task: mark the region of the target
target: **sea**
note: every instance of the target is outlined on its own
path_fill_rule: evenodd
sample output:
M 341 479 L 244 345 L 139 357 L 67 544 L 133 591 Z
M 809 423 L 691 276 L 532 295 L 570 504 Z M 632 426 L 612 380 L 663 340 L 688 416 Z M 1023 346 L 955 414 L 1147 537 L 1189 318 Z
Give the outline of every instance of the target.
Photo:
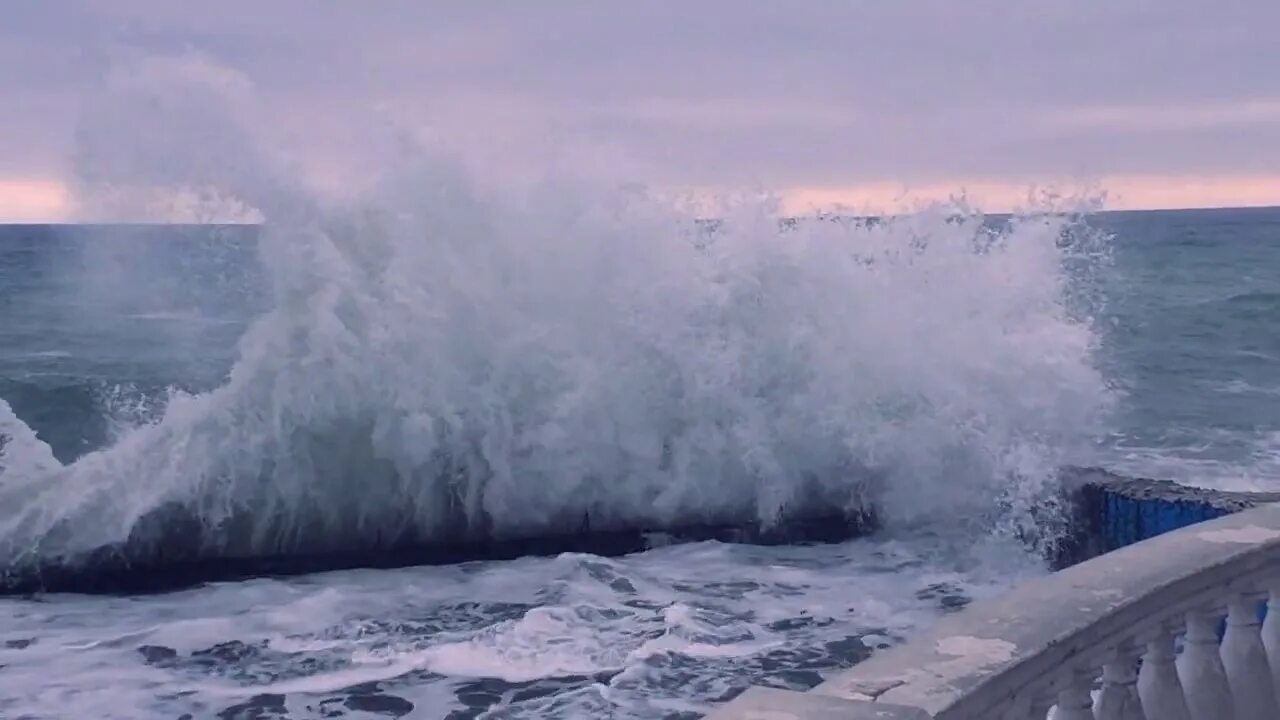
M 784 218 L 774 203 L 745 199 L 721 209 L 714 224 L 637 193 L 552 193 L 509 203 L 430 183 L 359 211 L 280 204 L 261 225 L 13 225 L 0 228 L 0 575 L 29 579 L 43 572 L 90 573 L 116 547 L 161 567 L 169 559 L 373 553 L 396 538 L 424 544 L 707 523 L 754 524 L 873 508 L 879 526 L 861 537 L 814 543 L 665 542 L 657 531 L 649 549 L 620 555 L 574 552 L 414 566 L 218 578 L 145 592 L 21 592 L 0 597 L 0 717 L 16 720 L 196 718 L 696 718 L 753 684 L 804 690 L 970 603 L 1047 572 L 1057 469 L 1074 464 L 1222 489 L 1280 489 L 1280 208 L 985 215 L 963 208 L 934 208 L 892 218 Z

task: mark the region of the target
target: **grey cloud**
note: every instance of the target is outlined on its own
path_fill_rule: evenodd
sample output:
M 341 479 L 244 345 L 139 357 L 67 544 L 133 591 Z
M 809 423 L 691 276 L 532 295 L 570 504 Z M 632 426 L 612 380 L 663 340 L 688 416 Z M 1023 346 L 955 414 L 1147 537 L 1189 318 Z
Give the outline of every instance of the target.
M 70 143 L 63 114 L 101 75 L 103 63 L 121 53 L 199 50 L 254 80 L 276 117 L 312 138 L 313 152 L 341 152 L 374 115 L 430 127 L 460 142 L 507 147 L 511 163 L 537 163 L 560 148 L 566 156 L 617 164 L 655 181 L 695 184 L 808 184 L 1065 174 L 1280 171 L 1280 88 L 1280 5 L 1272 0 L 1130 0 L 1070 3 L 927 0 L 771 3 L 730 0 L 622 2 L 380 2 L 171 3 L 160 0 L 22 2 L 0 33 L 0 94 L 33 100 L 32 112 L 9 117 L 0 149 L 8 159 L 0 170 L 53 157 L 59 143 Z M 31 71 L 14 72 L 14 54 L 35 59 Z

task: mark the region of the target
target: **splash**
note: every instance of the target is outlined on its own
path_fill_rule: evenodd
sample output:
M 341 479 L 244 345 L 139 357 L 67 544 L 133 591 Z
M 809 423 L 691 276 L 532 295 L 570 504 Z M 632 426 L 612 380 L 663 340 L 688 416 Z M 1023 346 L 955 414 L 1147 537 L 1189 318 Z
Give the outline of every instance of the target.
M 1069 306 L 1073 245 L 1061 241 L 1070 224 L 1061 215 L 1025 216 L 997 226 L 976 213 L 943 208 L 876 222 L 814 218 L 786 224 L 768 197 L 724 200 L 712 226 L 643 190 L 602 191 L 551 181 L 518 196 L 480 189 L 452 164 L 426 152 L 403 150 L 381 181 L 358 200 L 334 204 L 306 192 L 256 147 L 221 97 L 229 83 L 224 75 L 178 65 L 119 80 L 92 113 L 97 123 L 82 133 L 82 175 L 116 204 L 134 189 L 176 185 L 207 189 L 262 214 L 259 256 L 269 275 L 274 306 L 247 329 L 226 383 L 204 394 L 172 393 L 161 417 L 122 433 L 110 446 L 62 467 L 9 412 L 5 435 L 21 438 L 0 469 L 0 565 L 16 568 L 89 562 L 106 547 L 144 557 L 228 557 L 369 550 L 403 544 L 545 535 L 583 528 L 674 527 L 688 523 L 774 521 L 809 512 L 858 510 L 874 499 L 887 522 L 990 518 L 994 506 L 1021 518 L 1040 499 L 1065 455 L 1085 445 L 1107 403 L 1107 390 L 1091 359 L 1096 339 L 1088 320 Z
M 48 444 L 40 440 L 33 431 L 14 414 L 11 407 L 4 400 L 0 398 L 0 488 L 10 482 L 16 482 L 15 478 L 34 478 L 47 476 L 61 467 Z

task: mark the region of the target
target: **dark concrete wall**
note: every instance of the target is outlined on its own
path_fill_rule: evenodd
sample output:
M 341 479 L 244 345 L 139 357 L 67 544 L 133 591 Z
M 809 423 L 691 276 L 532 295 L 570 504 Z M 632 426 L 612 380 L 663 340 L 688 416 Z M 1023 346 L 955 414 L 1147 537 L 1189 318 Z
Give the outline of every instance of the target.
M 1280 502 L 1280 493 L 1236 492 L 1190 487 L 1167 481 L 1125 477 L 1098 468 L 1070 468 L 1063 471 L 1063 482 L 1072 510 L 1068 537 L 1053 559 L 1056 567 L 1064 567 L 1096 556 L 1176 529 L 1267 503 Z
M 617 556 L 671 544 L 709 540 L 767 545 L 842 541 L 875 531 L 878 523 L 874 513 L 854 511 L 842 513 L 812 514 L 783 518 L 768 527 L 754 521 L 738 524 L 696 524 L 646 529 L 591 530 L 584 525 L 580 531 L 548 536 L 428 543 L 408 543 L 317 554 L 257 555 L 209 555 L 181 544 L 181 516 L 160 519 L 155 541 L 121 546 L 106 546 L 86 556 L 68 559 L 56 558 L 16 567 L 0 567 L 0 596 L 41 592 L 67 592 L 121 594 L 168 591 L 202 583 L 265 576 L 282 576 L 354 568 L 380 568 L 448 564 L 477 560 L 500 560 L 535 555 L 553 555 L 570 552 Z
M 391 567 L 574 552 L 619 555 L 672 543 L 714 539 L 729 542 L 772 544 L 808 542 L 838 542 L 874 531 L 878 524 L 874 509 L 864 512 L 801 514 L 766 528 L 754 523 L 693 525 L 680 527 L 602 531 L 587 529 L 549 537 L 477 540 L 470 542 L 394 545 L 347 553 L 265 556 L 207 556 L 169 539 L 180 530 L 180 523 L 161 523 L 164 542 L 139 545 L 164 549 L 160 553 L 135 552 L 129 547 L 106 547 L 86 558 L 62 559 L 20 567 L 0 567 L 0 595 L 44 591 L 125 593 L 167 590 L 208 581 L 267 575 L 284 575 L 356 567 Z M 1280 493 L 1237 493 L 1187 487 L 1170 482 L 1126 477 L 1095 468 L 1067 468 L 1061 473 L 1071 515 L 1066 539 L 1057 546 L 1051 559 L 1056 568 L 1065 567 L 1166 532 L 1265 503 L 1280 502 Z

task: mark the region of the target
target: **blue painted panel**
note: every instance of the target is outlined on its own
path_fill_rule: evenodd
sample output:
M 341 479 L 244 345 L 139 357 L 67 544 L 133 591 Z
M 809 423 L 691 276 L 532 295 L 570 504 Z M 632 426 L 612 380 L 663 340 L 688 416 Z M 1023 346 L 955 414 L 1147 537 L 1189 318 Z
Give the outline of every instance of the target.
M 1206 503 L 1189 502 L 1182 500 L 1168 501 L 1157 498 L 1136 499 L 1104 489 L 1103 517 L 1099 525 L 1103 531 L 1103 543 L 1107 550 L 1123 547 L 1180 528 L 1224 515 L 1225 511 Z

